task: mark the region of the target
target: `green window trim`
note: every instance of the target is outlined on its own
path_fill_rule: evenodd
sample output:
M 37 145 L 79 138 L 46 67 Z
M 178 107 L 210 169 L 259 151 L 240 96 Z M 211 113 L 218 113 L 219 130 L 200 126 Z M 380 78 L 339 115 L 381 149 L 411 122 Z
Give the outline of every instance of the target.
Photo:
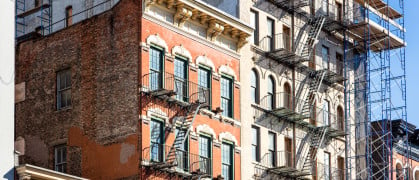
M 222 80 L 225 79 L 229 80 L 230 82 L 230 87 L 231 101 L 231 107 L 229 109 L 230 114 L 226 115 L 226 116 L 234 119 L 234 77 L 230 75 L 225 74 L 221 74 L 220 85 L 220 89 L 221 97 L 220 95 L 221 101 L 221 102 L 222 103 Z M 224 114 L 223 116 L 225 116 Z
M 180 61 L 185 64 L 183 64 L 183 72 L 185 77 L 183 79 L 185 84 L 183 88 L 187 88 L 179 95 L 184 97 L 179 97 L 178 98 L 179 92 L 177 96 L 178 100 L 181 100 L 185 102 L 189 102 L 189 81 L 189 59 L 185 57 L 177 55 L 175 56 L 174 65 L 174 78 L 177 80 L 179 80 L 176 75 L 177 74 L 176 71 L 177 66 L 176 65 L 176 61 Z M 178 81 L 174 81 L 176 82 Z M 182 99 L 179 99 L 180 98 Z
M 153 81 L 154 83 L 153 78 L 155 78 L 152 74 L 153 72 L 157 71 L 162 75 L 158 75 L 161 77 L 158 77 L 159 84 L 157 84 L 158 88 L 164 88 L 165 82 L 164 71 L 165 73 L 165 49 L 159 46 L 154 45 L 150 45 L 149 54 L 149 85 L 151 90 L 154 90 L 155 86 L 154 84 L 154 87 L 152 83 Z M 158 51 L 160 54 L 160 58 L 158 59 L 159 63 L 159 67 L 158 70 L 153 68 L 152 65 L 153 67 L 152 61 L 153 63 L 153 56 L 152 51 Z
M 235 156 L 235 146 L 234 142 L 229 141 L 227 140 L 223 140 L 221 144 L 221 172 L 223 168 L 222 165 L 223 167 L 223 152 L 224 154 L 223 146 L 226 145 L 230 146 L 230 151 L 231 149 L 230 156 L 231 154 L 230 160 L 231 164 L 229 166 L 231 167 L 231 171 L 230 173 L 231 179 L 227 178 L 230 180 L 234 180 L 235 174 L 235 168 L 234 170 L 235 162 L 234 164 L 235 159 L 234 154 Z
M 209 174 L 212 178 L 213 172 L 213 137 L 211 135 L 203 133 L 200 133 L 199 135 L 198 142 L 199 150 L 198 148 L 199 153 L 198 151 L 199 156 L 201 156 L 201 151 L 200 147 L 201 143 L 201 136 L 202 138 L 206 138 L 208 139 L 210 144 L 208 145 L 209 149 L 209 157 L 208 157 L 210 160 L 210 165 L 209 170 L 210 170 Z
M 209 92 L 209 101 L 208 106 L 209 104 L 208 109 L 211 110 L 212 108 L 212 68 L 205 66 L 199 65 L 198 68 L 198 85 L 200 82 L 199 72 L 202 68 L 202 70 L 207 72 L 208 74 L 207 81 L 208 85 L 209 86 L 205 88 L 208 88 Z

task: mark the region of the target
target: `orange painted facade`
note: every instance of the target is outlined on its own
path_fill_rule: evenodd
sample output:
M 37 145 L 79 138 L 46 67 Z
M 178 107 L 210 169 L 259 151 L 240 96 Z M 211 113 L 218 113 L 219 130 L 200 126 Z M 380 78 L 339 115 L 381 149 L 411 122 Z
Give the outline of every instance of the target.
M 151 35 L 157 35 L 168 44 L 164 58 L 164 71 L 170 74 L 174 74 L 174 57 L 171 52 L 173 47 L 181 45 L 190 52 L 192 59 L 189 60 L 188 71 L 188 79 L 193 83 L 198 83 L 198 71 L 196 61 L 197 56 L 205 56 L 212 61 L 215 67 L 212 71 L 217 73 L 219 66 L 226 65 L 232 68 L 236 76 L 235 82 L 233 86 L 233 105 L 234 110 L 233 118 L 236 123 L 228 123 L 223 120 L 202 114 L 198 114 L 191 131 L 196 133 L 197 126 L 205 124 L 211 128 L 215 134 L 212 145 L 212 177 L 216 178 L 217 176 L 221 175 L 221 144 L 223 141 L 219 135 L 227 132 L 233 135 L 237 141 L 234 144 L 234 177 L 236 179 L 240 179 L 240 126 L 233 125 L 240 121 L 240 111 L 239 107 L 240 103 L 239 69 L 239 59 L 235 58 L 206 45 L 200 43 L 189 37 L 181 35 L 148 20 L 142 18 L 142 25 L 141 43 L 146 44 L 147 38 Z M 165 102 L 153 97 L 142 95 L 141 109 L 141 117 L 147 116 L 147 111 L 153 108 L 157 108 L 164 112 L 167 116 L 166 127 L 169 125 L 180 110 L 175 107 L 171 107 Z M 213 75 L 211 79 L 211 109 L 213 110 L 217 107 L 221 107 L 220 78 Z M 150 122 L 144 119 L 140 124 L 140 128 L 142 147 L 144 149 L 150 146 Z M 150 56 L 148 47 L 143 47 L 141 53 L 141 77 L 149 73 L 149 60 Z M 189 153 L 199 155 L 199 145 L 198 138 L 199 134 L 191 135 L 188 142 L 189 146 Z M 165 179 L 174 177 L 167 174 L 160 174 L 142 167 L 142 176 L 146 179 L 153 178 L 157 178 Z M 166 128 L 165 133 L 166 135 L 165 144 L 171 146 L 175 138 L 175 134 L 173 130 L 171 131 Z M 218 144 L 213 142 L 218 140 Z

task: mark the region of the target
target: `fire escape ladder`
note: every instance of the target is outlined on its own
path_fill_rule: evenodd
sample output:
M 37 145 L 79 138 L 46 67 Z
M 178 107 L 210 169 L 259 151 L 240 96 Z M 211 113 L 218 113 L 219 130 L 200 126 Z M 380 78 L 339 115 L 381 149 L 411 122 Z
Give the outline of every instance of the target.
M 312 72 L 314 75 L 315 73 L 314 78 L 309 84 L 308 93 L 306 90 L 305 100 L 300 112 L 301 112 L 301 114 L 310 116 L 313 109 L 312 107 L 314 104 L 316 96 L 317 95 L 319 91 L 325 76 L 326 72 L 327 71 L 321 70 L 320 71 Z M 303 85 L 302 85 L 303 87 L 305 86 Z M 309 76 L 311 75 L 310 73 Z
M 300 144 L 302 150 L 301 155 L 302 155 L 299 159 L 297 163 L 297 169 L 299 169 L 302 176 L 311 174 L 312 167 L 317 158 L 317 154 L 318 150 L 322 145 L 324 141 L 328 126 L 322 126 L 324 127 L 319 127 L 311 130 L 307 133 L 309 133 L 309 138 L 305 138 Z M 309 140 L 309 142 L 306 141 Z
M 178 118 L 178 119 L 173 122 L 173 127 L 176 127 L 177 124 L 178 131 L 175 135 L 175 140 L 173 141 L 173 145 L 171 146 L 169 151 L 167 154 L 166 159 L 166 163 L 169 165 L 176 166 L 178 163 L 176 157 L 177 152 L 178 150 L 182 150 L 182 148 L 188 139 L 189 132 L 191 131 L 191 127 L 193 124 L 199 111 L 201 108 L 202 104 L 198 104 L 195 110 L 193 110 L 194 105 L 189 106 L 187 112 L 187 116 L 183 116 Z M 191 117 L 190 112 L 193 111 L 195 111 Z
M 307 36 L 306 40 L 303 45 L 300 56 L 301 56 L 302 59 L 308 60 L 310 57 L 312 53 L 314 46 L 317 42 L 318 41 L 318 37 L 320 33 L 325 21 L 325 17 L 324 16 L 320 16 L 318 17 L 310 18 L 308 23 L 311 25 L 310 29 L 308 33 L 308 38 Z

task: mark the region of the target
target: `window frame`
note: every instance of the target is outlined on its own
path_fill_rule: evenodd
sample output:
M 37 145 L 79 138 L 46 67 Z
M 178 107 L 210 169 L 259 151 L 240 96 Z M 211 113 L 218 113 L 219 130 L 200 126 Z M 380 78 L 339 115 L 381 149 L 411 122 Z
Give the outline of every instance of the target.
M 260 128 L 256 126 L 252 125 L 252 144 L 251 142 L 252 150 L 252 161 L 259 162 L 261 161 L 261 157 L 260 153 L 261 151 L 260 134 Z M 254 139 L 254 134 L 256 131 L 256 139 Z M 256 151 L 254 152 L 257 154 L 254 154 L 253 149 L 254 147 Z M 256 144 L 254 144 L 254 141 L 256 141 Z
M 188 58 L 181 56 L 175 56 L 173 64 L 174 64 L 174 85 L 174 89 L 176 86 L 176 82 L 184 80 L 181 82 L 185 84 L 183 88 L 187 88 L 182 91 L 183 97 L 180 98 L 182 99 L 178 99 L 179 97 L 178 98 L 179 93 L 176 94 L 176 99 L 180 101 L 187 102 L 189 102 L 189 66 L 189 62 Z M 183 65 L 183 69 L 185 77 L 182 79 L 177 76 L 176 75 L 176 61 L 182 61 Z
M 273 18 L 267 17 L 267 25 L 266 23 L 267 27 L 267 37 L 271 38 L 270 39 L 269 41 L 270 45 L 269 49 L 271 50 L 275 50 L 275 26 L 276 22 Z M 269 22 L 272 22 L 271 27 L 269 27 Z M 271 34 L 269 34 L 269 31 L 271 31 Z
M 198 152 L 199 156 L 203 156 L 201 154 L 201 138 L 207 139 L 209 144 L 207 144 L 208 152 L 209 157 L 204 157 L 210 159 L 209 170 L 210 170 L 209 174 L 212 178 L 213 167 L 212 169 L 213 163 L 213 147 L 212 149 L 213 143 L 213 137 L 211 135 L 203 134 L 199 134 L 198 141 L 198 145 L 199 147 Z
M 72 86 L 71 69 L 69 68 L 67 68 L 56 72 L 56 106 L 57 110 L 61 110 L 71 108 L 72 104 Z M 67 105 L 63 106 L 61 102 L 62 100 L 62 96 L 61 98 L 62 93 L 67 92 L 65 91 L 69 91 L 69 102 L 64 103 Z M 64 76 L 65 82 L 65 88 L 64 86 L 61 90 L 61 76 L 65 75 Z M 69 78 L 70 82 L 71 83 L 67 84 L 67 78 Z M 68 75 L 69 77 L 66 76 Z
M 207 81 L 208 87 L 204 87 L 207 88 L 208 88 L 209 95 L 208 93 L 209 98 L 208 107 L 207 109 L 211 110 L 212 106 L 212 68 L 205 66 L 200 65 L 198 68 L 198 86 L 202 86 L 200 84 L 200 71 L 204 71 L 208 74 Z
M 250 9 L 251 17 L 252 18 L 253 18 L 252 15 L 253 17 L 252 12 L 254 15 L 254 25 L 253 29 L 254 27 L 253 36 L 253 44 L 257 46 L 259 46 L 259 12 L 253 9 Z
M 259 75 L 255 69 L 253 67 L 251 71 L 252 72 L 251 77 L 252 75 L 251 79 L 252 99 L 252 103 L 256 104 L 260 104 L 260 80 Z M 255 81 L 253 84 L 253 76 L 254 74 Z M 254 93 L 253 91 L 254 89 Z
M 229 97 L 229 105 L 228 110 L 229 114 L 224 114 L 224 110 L 223 108 L 222 116 L 228 117 L 230 118 L 234 118 L 234 78 L 232 76 L 228 75 L 222 74 L 220 80 L 220 88 L 221 106 L 222 108 L 223 92 L 223 84 L 222 86 L 223 80 L 227 80 L 229 81 L 230 91 L 231 97 Z
M 268 140 L 269 142 L 268 147 L 268 151 L 270 154 L 271 152 L 273 156 L 272 158 L 274 159 L 270 159 L 272 164 L 270 164 L 274 167 L 278 166 L 277 165 L 277 152 L 276 154 L 277 150 L 277 135 L 276 133 L 272 131 L 268 131 Z M 271 149 L 271 146 L 270 148 L 272 142 L 271 141 L 270 136 L 272 135 L 273 137 L 273 149 Z
M 159 46 L 154 45 L 150 45 L 149 56 L 149 62 L 148 60 L 149 66 L 149 77 L 148 81 L 149 83 L 148 85 L 150 90 L 155 90 L 164 89 L 165 87 L 165 80 L 164 82 L 165 76 L 164 72 L 165 66 L 165 49 Z M 160 69 L 158 70 L 156 70 L 151 67 L 152 65 L 152 51 L 155 51 L 160 53 L 160 57 L 158 61 L 159 61 L 160 65 Z M 152 80 L 152 73 L 160 73 L 158 80 L 157 89 L 153 89 Z
M 66 173 L 67 171 L 67 149 L 66 145 L 62 144 L 54 147 L 54 171 L 60 172 L 62 173 Z M 60 156 L 62 157 L 60 157 L 62 161 L 60 162 L 58 162 L 58 154 L 61 153 Z M 62 171 L 59 171 L 58 169 L 60 165 L 62 169 Z
M 267 95 L 271 97 L 271 104 L 268 105 L 272 108 L 270 109 L 275 109 L 276 107 L 276 85 L 274 77 L 271 74 L 268 78 L 268 84 L 267 91 Z M 269 83 L 272 83 L 272 89 L 269 89 Z
M 152 134 L 152 123 L 158 123 L 160 124 L 159 135 L 160 141 L 161 141 L 159 145 L 158 143 L 158 161 L 155 162 L 164 162 L 165 160 L 165 155 L 164 157 L 165 151 L 165 143 L 164 139 L 165 135 L 165 121 L 161 119 L 156 117 L 152 117 L 150 120 L 150 161 L 153 161 L 152 149 L 151 149 L 153 144 L 157 144 L 155 143 L 153 143 Z
M 230 158 L 229 158 L 231 163 L 229 165 L 228 163 L 230 176 L 227 178 L 222 175 L 226 180 L 234 180 L 234 172 L 235 174 L 234 165 L 234 143 L 232 142 L 227 141 L 223 141 L 221 144 L 221 155 L 222 153 L 221 160 L 221 174 L 223 174 L 223 165 L 225 164 L 224 161 L 224 145 L 229 146 L 231 151 L 229 152 Z

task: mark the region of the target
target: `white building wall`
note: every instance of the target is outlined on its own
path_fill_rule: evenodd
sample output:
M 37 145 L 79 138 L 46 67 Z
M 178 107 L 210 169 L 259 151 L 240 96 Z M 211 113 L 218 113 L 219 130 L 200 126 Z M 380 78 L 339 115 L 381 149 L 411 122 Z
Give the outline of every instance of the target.
M 0 72 L 0 179 L 5 179 L 14 180 L 14 12 L 15 6 L 14 1 L 0 1 L 0 21 L 2 25 L 0 29 L 0 57 L 1 61 Z

